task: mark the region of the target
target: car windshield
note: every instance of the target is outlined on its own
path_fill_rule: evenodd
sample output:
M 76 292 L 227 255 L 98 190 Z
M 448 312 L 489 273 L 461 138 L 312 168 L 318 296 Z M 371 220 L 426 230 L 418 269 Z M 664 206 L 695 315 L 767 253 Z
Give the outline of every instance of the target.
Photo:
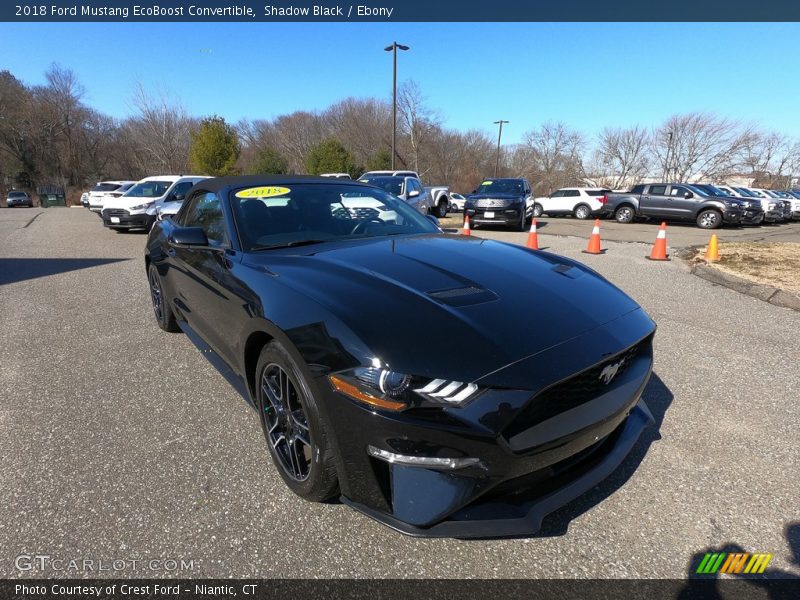
M 166 192 L 173 182 L 169 181 L 143 181 L 136 184 L 123 195 L 126 197 L 133 197 L 156 198 L 163 196 Z
M 744 195 L 750 197 L 760 197 L 760 195 L 745 188 L 738 187 L 733 189 Z
M 25 197 L 28 195 L 24 192 L 14 191 L 10 192 L 9 191 L 8 197 L 10 198 L 21 197 Z
M 430 220 L 401 200 L 380 189 L 343 183 L 319 184 L 300 183 L 283 186 L 268 186 L 241 189 L 231 193 L 230 197 L 243 247 L 247 251 L 265 250 L 318 243 L 322 242 L 438 232 L 439 228 Z
M 704 195 L 709 195 L 719 197 L 724 197 L 729 195 L 718 188 L 712 185 L 708 184 L 704 184 L 695 186 L 704 192 Z
M 367 183 L 374 185 L 398 197 L 402 192 L 403 178 L 398 176 L 376 176 L 374 177 L 368 177 L 359 179 L 360 182 Z
M 135 185 L 134 183 L 127 183 L 122 185 L 114 191 L 118 192 L 125 192 Z
M 93 192 L 104 192 L 113 191 L 119 188 L 121 184 L 109 183 L 99 183 L 90 190 Z
M 504 194 L 521 195 L 523 192 L 523 185 L 521 181 L 517 180 L 484 180 L 475 191 L 476 194 Z

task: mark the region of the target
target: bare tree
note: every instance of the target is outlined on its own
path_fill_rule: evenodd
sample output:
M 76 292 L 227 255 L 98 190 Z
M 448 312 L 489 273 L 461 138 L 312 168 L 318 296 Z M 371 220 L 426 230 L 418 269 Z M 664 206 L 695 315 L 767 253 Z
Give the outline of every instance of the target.
M 690 181 L 698 179 L 715 179 L 722 178 L 736 170 L 743 149 L 752 134 L 751 129 L 744 127 L 738 122 L 708 113 L 698 112 L 672 116 L 652 133 L 652 148 L 655 159 L 661 167 L 665 181 Z
M 536 129 L 528 132 L 524 135 L 524 148 L 519 150 L 527 162 L 525 170 L 536 193 L 545 193 L 560 187 L 582 183 L 585 176 L 583 154 L 586 148 L 586 140 L 582 134 L 561 122 L 546 122 Z
M 138 165 L 145 170 L 152 173 L 157 172 L 181 173 L 187 171 L 190 140 L 189 134 L 194 125 L 183 106 L 179 102 L 170 100 L 166 93 L 162 92 L 155 97 L 149 95 L 142 84 L 137 84 L 131 103 L 138 114 L 124 124 L 129 130 L 128 134 L 135 144 L 137 151 L 136 157 Z
M 439 120 L 438 115 L 426 105 L 426 100 L 419 85 L 414 80 L 408 80 L 399 86 L 397 95 L 399 127 L 406 138 L 411 150 L 411 164 L 414 170 L 423 175 L 425 170 L 421 168 L 421 160 L 423 148 L 437 127 Z
M 647 129 L 637 125 L 629 128 L 604 128 L 599 135 L 595 157 L 600 176 L 601 184 L 616 189 L 637 182 L 647 174 L 650 166 L 650 135 Z

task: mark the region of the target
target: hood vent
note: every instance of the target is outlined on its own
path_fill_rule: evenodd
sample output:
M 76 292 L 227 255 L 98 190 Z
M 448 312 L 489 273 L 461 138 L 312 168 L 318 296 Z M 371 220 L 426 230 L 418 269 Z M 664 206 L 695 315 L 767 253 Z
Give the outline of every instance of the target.
M 472 286 L 452 288 L 447 289 L 427 292 L 427 295 L 441 303 L 457 307 L 465 306 L 493 301 L 499 299 L 495 293 L 485 289 Z

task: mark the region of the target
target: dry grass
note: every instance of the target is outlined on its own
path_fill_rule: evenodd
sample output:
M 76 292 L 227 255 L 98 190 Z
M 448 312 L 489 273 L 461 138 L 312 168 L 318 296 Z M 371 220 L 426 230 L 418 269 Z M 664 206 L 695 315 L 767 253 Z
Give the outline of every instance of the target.
M 800 243 L 790 242 L 720 242 L 719 247 L 720 261 L 711 265 L 721 271 L 758 283 L 800 294 Z M 693 263 L 704 262 L 705 248 L 702 248 L 692 259 Z

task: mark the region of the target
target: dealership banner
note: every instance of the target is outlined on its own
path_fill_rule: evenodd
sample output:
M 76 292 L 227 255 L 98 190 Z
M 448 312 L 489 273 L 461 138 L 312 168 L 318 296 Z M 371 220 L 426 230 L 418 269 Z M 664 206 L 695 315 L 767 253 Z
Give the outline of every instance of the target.
M 285 600 L 290 597 L 306 600 L 398 600 L 406 598 L 433 600 L 450 600 L 474 597 L 478 595 L 517 600 L 560 597 L 580 599 L 623 597 L 627 600 L 662 598 L 753 598 L 768 597 L 772 600 L 800 597 L 800 581 L 796 579 L 722 579 L 656 580 L 651 579 L 627 580 L 603 579 L 599 580 L 431 580 L 263 579 L 238 580 L 234 579 L 202 580 L 172 579 L 159 580 L 147 579 L 127 580 L 126 579 L 44 579 L 0 580 L 0 600 L 15 599 L 38 600 L 96 599 L 100 600 L 121 599 L 131 600 L 146 599 L 195 600 L 213 598 L 236 598 L 240 600 Z M 610 565 L 608 574 L 613 577 L 614 571 Z
M 47 0 L 28 2 L 17 0 L 3 0 L 0 4 L 0 21 L 40 22 L 183 21 L 208 22 L 218 21 L 265 22 L 487 22 L 544 21 L 598 22 L 627 21 L 800 21 L 800 3 L 795 0 L 671 0 L 667 2 L 645 2 L 637 0 L 364 0 L 353 2 L 294 0 L 275 2 L 268 0 Z M 676 43 L 691 42 L 676 39 Z

